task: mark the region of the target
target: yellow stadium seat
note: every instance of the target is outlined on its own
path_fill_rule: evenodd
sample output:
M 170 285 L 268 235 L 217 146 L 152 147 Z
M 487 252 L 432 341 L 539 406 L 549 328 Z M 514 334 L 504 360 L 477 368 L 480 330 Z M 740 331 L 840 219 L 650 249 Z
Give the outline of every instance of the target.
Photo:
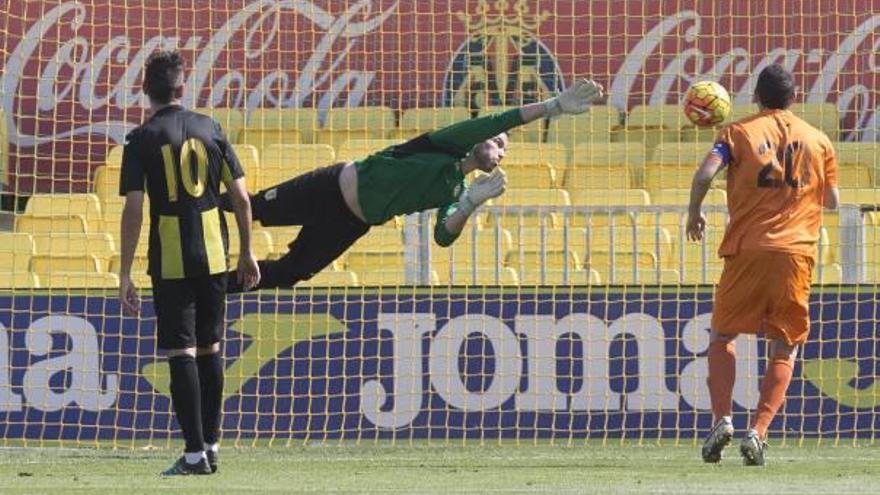
M 550 121 L 549 126 L 547 142 L 562 145 L 570 149 L 580 146 L 593 144 L 600 145 L 611 142 L 612 138 L 612 132 L 620 128 L 622 123 L 621 112 L 616 107 L 604 105 L 591 106 L 588 112 L 579 115 L 559 117 Z
M 146 274 L 148 267 L 148 257 L 145 255 L 138 255 L 136 254 L 133 259 L 131 270 L 131 274 Z M 115 273 L 119 273 L 121 266 L 121 254 L 117 254 L 111 257 L 108 272 Z
M 674 260 L 674 247 L 668 230 L 656 227 L 615 226 L 615 227 L 594 228 L 589 231 L 589 245 L 581 251 L 586 253 L 585 265 L 596 269 L 603 274 L 606 280 L 611 280 L 611 266 L 615 267 L 615 273 L 628 270 L 633 271 L 634 267 L 654 269 L 659 262 L 661 268 L 669 268 Z M 586 232 L 576 236 L 575 248 L 580 249 L 581 243 L 587 240 Z M 586 229 L 571 229 L 572 233 L 581 232 Z
M 471 228 L 466 227 L 459 237 L 451 246 L 444 248 L 431 243 L 431 267 L 437 271 L 443 283 L 453 278 L 458 278 L 458 273 L 471 270 L 472 266 L 478 269 L 492 269 L 496 266 L 503 264 L 504 257 L 513 247 L 512 237 L 509 231 L 505 229 L 490 229 L 478 230 L 475 235 Z
M 567 160 L 567 150 L 564 146 L 555 144 L 542 144 L 530 142 L 515 142 L 511 141 L 506 149 L 505 157 L 501 163 L 505 167 L 515 164 L 523 165 L 538 164 L 549 164 L 561 171 L 564 170 Z
M 251 111 L 246 119 L 245 128 L 261 129 L 281 131 L 287 130 L 296 131 L 302 143 L 315 143 L 315 132 L 319 126 L 319 114 L 317 110 L 312 108 L 258 108 Z M 240 138 L 237 142 L 244 142 Z
M 635 142 L 641 142 L 649 149 L 661 142 L 675 142 L 680 140 L 681 128 L 689 124 L 680 105 L 638 105 L 632 109 L 626 119 L 624 129 L 612 136 L 614 141 Z
M 862 188 L 860 189 L 844 189 L 840 190 L 840 200 L 841 204 L 866 205 L 880 205 L 880 189 L 872 188 Z
M 95 169 L 93 180 L 92 190 L 102 202 L 106 199 L 118 196 L 119 192 L 120 178 L 121 168 L 105 166 L 100 166 Z
M 337 159 L 340 161 L 357 161 L 365 158 L 388 147 L 403 143 L 398 139 L 355 139 L 343 142 L 337 146 Z
M 588 224 L 594 227 L 602 227 L 610 224 L 613 217 L 615 225 L 633 225 L 635 220 L 650 217 L 650 213 L 639 213 L 638 208 L 634 208 L 625 212 L 613 212 L 610 208 L 631 207 L 640 207 L 650 205 L 648 192 L 640 189 L 589 189 L 573 191 L 571 195 L 573 206 L 608 207 L 607 211 L 597 211 L 587 214 L 574 214 L 569 219 L 569 225 L 577 227 L 584 227 Z
M 86 220 L 88 224 L 99 224 L 102 218 L 100 201 L 97 195 L 88 193 L 84 194 L 36 194 L 30 197 L 25 209 L 25 215 L 49 216 L 54 215 L 82 215 Z
M 106 270 L 102 270 L 102 262 L 98 257 L 90 254 L 70 254 L 66 255 L 36 255 L 31 258 L 31 271 L 37 273 L 45 283 L 44 276 L 55 272 L 98 273 Z
M 0 290 L 12 289 L 16 290 L 27 289 L 35 289 L 40 288 L 39 277 L 25 268 L 24 270 L 4 271 L 6 270 L 0 271 Z
M 841 284 L 843 279 L 842 274 L 842 268 L 840 264 L 836 263 L 824 265 L 817 265 L 814 269 L 812 276 L 812 284 L 827 285 Z
M 810 124 L 824 132 L 832 141 L 838 139 L 840 123 L 840 116 L 836 105 L 832 103 L 823 102 L 821 103 L 795 103 L 788 109 L 794 114 Z
M 5 272 L 28 271 L 31 257 L 36 253 L 34 241 L 31 235 L 26 233 L 0 232 L 0 271 Z
M 254 146 L 263 151 L 270 146 L 280 144 L 298 144 L 303 140 L 300 131 L 293 129 L 283 129 L 265 128 L 247 127 L 242 129 L 240 142 L 243 144 L 249 144 Z
M 511 164 L 503 163 L 502 167 L 505 171 L 507 175 L 507 189 L 552 188 L 556 188 L 558 184 L 556 169 L 548 163 L 522 164 Z
M 834 144 L 839 166 L 838 181 L 840 187 L 856 189 L 863 188 L 869 188 L 874 185 L 873 178 L 880 170 L 880 147 L 877 143 L 863 142 L 841 142 Z
M 308 280 L 299 282 L 295 287 L 351 287 L 360 285 L 357 275 L 353 271 L 335 270 L 328 268 L 318 273 L 312 278 Z
M 274 252 L 274 244 L 270 232 L 262 229 L 253 229 L 251 233 L 251 248 L 252 252 L 257 259 L 266 259 L 271 257 Z M 229 256 L 236 256 L 240 254 L 240 241 L 236 224 L 234 219 L 231 221 L 227 220 L 229 236 Z
M 471 113 L 469 109 L 462 107 L 441 107 L 439 108 L 415 108 L 404 111 L 401 116 L 400 121 L 399 137 L 403 139 L 409 139 L 421 134 L 445 127 L 464 120 L 471 118 Z
M 572 154 L 571 165 L 567 168 L 564 180 L 564 187 L 572 192 L 584 189 L 622 189 L 631 187 L 637 183 L 637 179 L 642 175 L 645 161 L 644 147 L 637 143 L 621 143 L 595 143 L 588 145 L 579 145 L 574 148 Z
M 665 142 L 658 145 L 645 167 L 645 186 L 652 194 L 656 191 L 667 189 L 689 189 L 695 172 L 712 147 L 712 143 L 701 142 L 693 143 L 673 143 Z
M 68 215 L 40 215 L 24 214 L 16 216 L 15 221 L 15 230 L 18 232 L 28 233 L 33 235 L 38 234 L 61 233 L 86 233 L 88 230 L 86 219 L 83 215 L 74 214 Z
M 336 162 L 336 155 L 332 146 L 320 144 L 292 144 L 288 145 L 275 145 L 263 150 L 261 167 L 260 190 L 273 186 L 302 174 L 318 168 L 329 166 Z
M 121 226 L 121 218 L 125 203 L 125 198 L 118 196 L 104 199 L 102 203 L 102 221 L 99 229 L 90 229 L 90 231 L 99 230 L 105 232 L 110 233 L 117 245 L 119 245 L 119 238 Z M 141 241 L 144 242 L 149 231 L 150 217 L 148 197 L 145 195 L 142 210 Z
M 529 270 L 520 275 L 520 285 L 561 285 L 565 284 L 578 285 L 597 285 L 603 283 L 601 276 L 597 270 L 588 268 L 582 268 L 575 270 L 568 270 L 567 279 L 565 270 L 559 269 Z
M 543 119 L 539 119 L 527 124 L 516 127 L 508 131 L 508 134 L 511 142 L 524 143 L 538 143 L 543 142 L 546 130 L 547 120 Z M 508 106 L 489 106 L 479 110 L 479 116 L 485 116 L 508 111 L 518 107 Z
M 9 140 L 6 115 L 4 110 L 0 109 L 0 186 L 4 186 L 8 184 L 9 154 Z
M 118 144 L 110 147 L 107 152 L 105 159 L 105 165 L 111 168 L 121 168 L 124 149 L 124 145 Z
M 657 205 L 686 206 L 689 205 L 690 195 L 690 189 L 661 189 L 653 192 L 650 196 L 652 204 Z M 727 198 L 726 191 L 721 189 L 710 189 L 707 193 L 702 205 L 722 206 L 726 206 L 727 202 Z
M 101 266 L 101 271 L 107 271 L 110 258 L 117 253 L 116 245 L 112 236 L 108 233 L 69 234 L 61 233 L 59 234 L 37 234 L 33 236 L 37 255 L 60 256 L 76 256 L 84 254 L 93 255 L 99 259 Z
M 395 227 L 379 227 L 373 228 L 363 237 L 356 242 L 343 256 L 346 269 L 358 273 L 358 279 L 362 284 L 366 284 L 365 280 L 376 280 L 369 275 L 365 276 L 368 272 L 401 269 L 405 268 L 403 236 L 402 232 Z
M 543 218 L 547 225 L 553 227 L 557 226 L 559 215 L 551 211 L 552 207 L 569 206 L 571 202 L 567 191 L 560 189 L 511 189 L 493 200 L 493 205 L 502 208 L 502 212 L 493 214 L 493 221 L 500 221 L 503 226 L 510 230 L 515 240 L 518 235 L 518 230 L 521 225 L 525 227 L 539 226 Z M 515 210 L 521 206 L 551 207 L 545 212 L 537 213 L 521 213 Z
M 119 280 L 117 275 L 112 273 L 69 272 L 54 272 L 39 276 L 42 288 L 63 289 L 112 289 L 119 287 Z
M 209 116 L 219 123 L 228 140 L 232 143 L 238 142 L 240 132 L 244 125 L 244 111 L 232 108 L 197 107 L 192 109 L 194 112 Z
M 517 272 L 514 268 L 502 266 L 494 267 L 488 267 L 474 268 L 469 265 L 456 266 L 455 272 L 435 270 L 439 278 L 438 283 L 444 285 L 489 285 L 512 286 L 520 285 L 519 276 Z
M 420 283 L 408 283 L 406 280 L 406 269 L 403 267 L 390 267 L 390 268 L 367 270 L 358 272 L 358 279 L 361 285 L 368 286 L 399 285 L 423 285 Z M 439 278 L 436 271 L 431 270 L 429 273 L 429 284 L 439 284 Z
M 260 165 L 260 159 L 257 147 L 249 144 L 233 144 L 232 148 L 242 167 L 245 177 L 245 182 L 249 191 L 255 191 L 259 185 Z M 222 190 L 226 188 L 221 186 Z
M 680 283 L 680 274 L 678 270 L 672 269 L 639 268 L 636 273 L 631 268 L 615 270 L 614 285 L 674 285 Z M 603 280 L 610 284 L 610 275 L 604 275 Z
M 273 253 L 272 258 L 277 258 L 286 254 L 289 248 L 289 244 L 297 237 L 301 227 L 297 226 L 288 226 L 284 227 L 262 227 L 271 235 L 273 248 L 272 249 Z
M 397 132 L 393 110 L 387 107 L 378 106 L 376 107 L 334 108 L 329 111 L 322 127 L 317 134 L 316 142 L 322 144 L 328 144 L 337 148 L 343 143 L 350 140 L 365 139 L 384 139 L 395 136 Z

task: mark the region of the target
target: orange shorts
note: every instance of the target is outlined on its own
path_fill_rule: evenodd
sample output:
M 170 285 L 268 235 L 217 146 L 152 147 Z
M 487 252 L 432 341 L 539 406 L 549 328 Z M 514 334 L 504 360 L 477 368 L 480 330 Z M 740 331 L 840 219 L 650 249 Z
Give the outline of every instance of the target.
M 770 339 L 785 341 L 789 346 L 805 343 L 809 332 L 809 309 L 808 304 L 814 260 L 808 256 L 783 252 L 765 251 L 744 251 L 735 256 L 725 258 L 725 265 L 715 294 L 712 321 L 712 330 L 724 335 L 764 333 Z

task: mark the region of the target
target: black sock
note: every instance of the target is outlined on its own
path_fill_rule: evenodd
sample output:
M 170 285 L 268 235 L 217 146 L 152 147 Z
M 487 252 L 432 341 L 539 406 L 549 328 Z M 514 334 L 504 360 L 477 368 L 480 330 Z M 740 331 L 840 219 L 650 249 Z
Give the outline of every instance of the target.
M 210 444 L 216 443 L 219 439 L 223 399 L 224 373 L 223 363 L 219 352 L 196 357 L 198 369 L 201 394 L 201 417 L 204 442 Z
M 178 422 L 182 430 L 186 445 L 185 452 L 198 452 L 203 450 L 203 436 L 201 418 L 201 402 L 198 370 L 194 357 L 187 355 L 170 357 L 168 361 L 170 370 L 170 385 L 172 400 Z

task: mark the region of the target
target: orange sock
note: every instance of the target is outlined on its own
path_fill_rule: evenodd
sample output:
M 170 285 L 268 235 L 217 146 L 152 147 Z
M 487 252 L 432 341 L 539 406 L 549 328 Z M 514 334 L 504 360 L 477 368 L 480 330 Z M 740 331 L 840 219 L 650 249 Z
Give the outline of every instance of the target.
M 766 438 L 768 428 L 776 413 L 784 401 L 786 392 L 791 380 L 793 372 L 793 361 L 787 356 L 774 356 L 769 362 L 760 387 L 760 396 L 756 414 L 751 427 L 757 431 L 761 439 Z
M 732 415 L 732 395 L 735 382 L 736 367 L 735 354 L 735 342 L 722 340 L 717 340 L 709 344 L 708 355 L 708 363 L 709 375 L 707 381 L 709 389 L 715 423 L 723 417 Z

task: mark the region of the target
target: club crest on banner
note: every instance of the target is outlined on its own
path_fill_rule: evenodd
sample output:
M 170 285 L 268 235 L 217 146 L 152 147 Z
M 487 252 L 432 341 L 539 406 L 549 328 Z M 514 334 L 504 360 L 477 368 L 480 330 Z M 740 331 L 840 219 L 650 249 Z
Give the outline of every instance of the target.
M 534 12 L 526 0 L 499 0 L 491 2 L 480 0 L 476 14 L 458 13 L 457 17 L 465 23 L 469 36 L 455 52 L 444 76 L 443 101 L 445 106 L 464 106 L 474 110 L 488 106 L 520 105 L 542 100 L 565 88 L 562 75 L 556 59 L 550 50 L 537 36 L 538 26 L 552 15 L 547 11 Z

